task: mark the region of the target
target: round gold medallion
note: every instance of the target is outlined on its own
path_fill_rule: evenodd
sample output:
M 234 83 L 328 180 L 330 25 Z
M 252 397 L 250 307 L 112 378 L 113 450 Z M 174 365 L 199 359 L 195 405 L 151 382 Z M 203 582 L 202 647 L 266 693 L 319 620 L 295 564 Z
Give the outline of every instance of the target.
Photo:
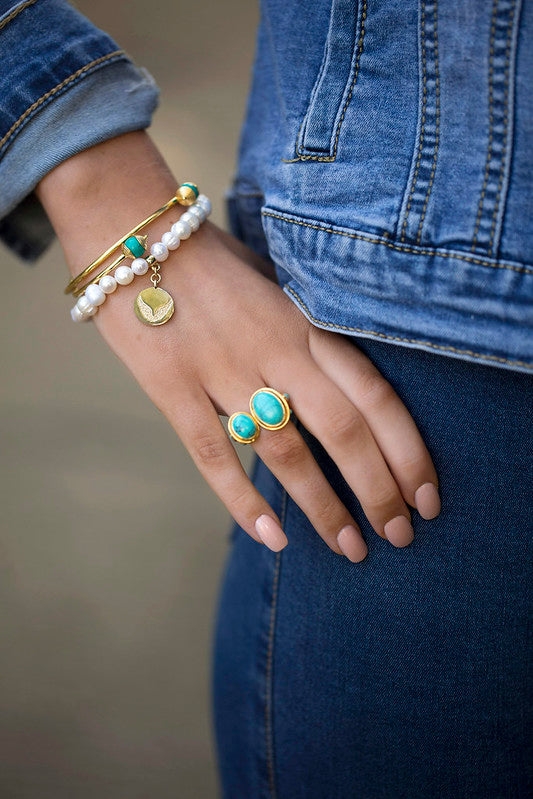
M 136 315 L 141 322 L 153 326 L 164 324 L 171 318 L 174 312 L 174 303 L 172 298 L 169 293 L 160 288 L 154 287 L 150 287 L 143 290 L 138 294 L 134 303 L 134 308 Z

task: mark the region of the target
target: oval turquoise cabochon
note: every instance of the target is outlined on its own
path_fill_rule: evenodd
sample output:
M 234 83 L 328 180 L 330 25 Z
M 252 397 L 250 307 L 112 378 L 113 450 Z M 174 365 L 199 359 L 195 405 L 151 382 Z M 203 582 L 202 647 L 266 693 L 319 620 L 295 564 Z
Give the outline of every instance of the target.
M 259 419 L 266 424 L 275 425 L 280 424 L 284 417 L 284 407 L 278 398 L 271 394 L 266 392 L 258 392 L 252 401 L 254 411 Z

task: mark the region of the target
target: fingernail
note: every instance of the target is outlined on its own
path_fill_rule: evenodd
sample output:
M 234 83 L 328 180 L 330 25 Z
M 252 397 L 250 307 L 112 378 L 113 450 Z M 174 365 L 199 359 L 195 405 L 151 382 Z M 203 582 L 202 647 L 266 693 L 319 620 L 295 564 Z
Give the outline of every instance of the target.
M 420 486 L 416 491 L 414 496 L 415 500 L 415 505 L 421 517 L 429 521 L 434 518 L 440 513 L 441 507 L 441 503 L 437 488 L 433 483 L 427 482 Z
M 337 537 L 338 544 L 344 555 L 352 562 L 360 562 L 367 556 L 368 552 L 367 546 L 358 529 L 352 525 L 347 525 L 342 528 Z
M 255 522 L 255 528 L 257 533 L 265 545 L 273 551 L 277 552 L 283 549 L 288 543 L 287 537 L 282 529 L 273 518 L 263 513 Z
M 413 529 L 408 519 L 404 515 L 399 515 L 386 523 L 384 527 L 384 531 L 387 538 L 395 547 L 405 547 L 413 541 L 414 535 Z

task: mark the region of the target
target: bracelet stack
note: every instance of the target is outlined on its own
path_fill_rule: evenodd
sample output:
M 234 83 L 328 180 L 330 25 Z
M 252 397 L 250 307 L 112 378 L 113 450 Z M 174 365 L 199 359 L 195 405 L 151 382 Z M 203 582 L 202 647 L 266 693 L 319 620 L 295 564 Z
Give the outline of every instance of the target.
M 74 322 L 86 321 L 94 316 L 109 294 L 113 293 L 119 285 L 129 285 L 137 275 L 143 275 L 152 270 L 150 278 L 152 286 L 141 290 L 135 299 L 134 308 L 137 318 L 143 323 L 154 326 L 163 324 L 171 318 L 174 312 L 174 300 L 168 292 L 157 286 L 161 280 L 160 265 L 169 257 L 169 253 L 179 247 L 182 241 L 189 238 L 211 214 L 211 201 L 204 195 L 200 193 L 195 183 L 185 182 L 179 187 L 174 197 L 109 248 L 78 275 L 71 280 L 64 291 L 78 298 L 76 304 L 71 310 L 71 316 Z M 147 258 L 147 235 L 135 235 L 141 230 L 176 204 L 188 206 L 187 211 L 161 236 L 161 240 L 152 244 Z M 80 283 L 119 248 L 122 253 L 81 288 Z M 122 264 L 125 259 L 132 259 L 130 265 Z

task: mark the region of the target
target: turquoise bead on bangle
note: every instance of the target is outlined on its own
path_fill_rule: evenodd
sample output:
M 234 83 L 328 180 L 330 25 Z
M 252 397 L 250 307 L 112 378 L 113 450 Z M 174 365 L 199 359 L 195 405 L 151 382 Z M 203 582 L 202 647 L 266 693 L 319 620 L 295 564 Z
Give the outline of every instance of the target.
M 257 424 L 266 429 L 275 430 L 280 429 L 286 425 L 290 419 L 291 411 L 288 401 L 290 395 L 280 393 L 274 389 L 267 387 L 263 387 L 252 394 L 250 401 L 250 413 Z
M 143 236 L 131 236 L 125 240 L 122 246 L 122 250 L 125 256 L 128 257 L 138 258 L 143 256 L 146 250 L 147 235 Z
M 228 424 L 228 430 L 232 438 L 238 442 L 247 444 L 252 443 L 257 439 L 260 433 L 260 429 L 253 417 L 249 414 L 245 412 L 236 412 L 229 417 Z

